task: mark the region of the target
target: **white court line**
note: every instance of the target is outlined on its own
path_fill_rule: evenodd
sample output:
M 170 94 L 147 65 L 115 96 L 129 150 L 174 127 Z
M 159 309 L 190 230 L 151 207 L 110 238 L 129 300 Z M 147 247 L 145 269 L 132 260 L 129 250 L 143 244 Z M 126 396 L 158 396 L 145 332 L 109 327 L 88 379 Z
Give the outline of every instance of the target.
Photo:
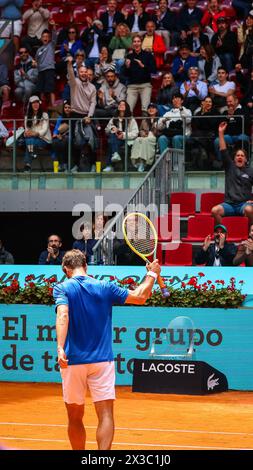
M 186 433 L 205 434 L 228 435 L 234 435 L 249 436 L 253 436 L 253 433 L 235 432 L 216 431 L 194 430 L 169 429 L 153 428 L 136 428 L 120 427 L 116 427 L 115 430 L 138 431 L 150 432 L 151 431 L 157 432 L 176 433 Z M 0 425 L 7 425 L 24 426 L 57 427 L 62 427 L 66 428 L 68 425 L 59 424 L 27 423 L 4 422 L 0 422 Z M 96 426 L 84 426 L 88 429 L 96 429 Z
M 197 449 L 220 450 L 253 450 L 253 449 L 249 448 L 237 448 L 221 447 L 199 446 L 178 445 L 170 444 L 171 445 L 163 444 L 153 444 L 124 442 L 113 442 L 113 445 L 128 446 L 137 446 L 135 447 L 143 446 L 139 449 L 142 449 L 142 447 L 149 447 L 153 448 L 156 447 L 160 448 L 161 447 L 168 448 L 193 449 Z M 0 436 L 1 441 L 2 440 L 18 440 L 27 441 L 50 442 L 69 442 L 66 440 L 43 439 L 30 438 L 16 437 L 8 437 Z M 97 442 L 95 441 L 86 441 L 87 444 L 97 444 Z

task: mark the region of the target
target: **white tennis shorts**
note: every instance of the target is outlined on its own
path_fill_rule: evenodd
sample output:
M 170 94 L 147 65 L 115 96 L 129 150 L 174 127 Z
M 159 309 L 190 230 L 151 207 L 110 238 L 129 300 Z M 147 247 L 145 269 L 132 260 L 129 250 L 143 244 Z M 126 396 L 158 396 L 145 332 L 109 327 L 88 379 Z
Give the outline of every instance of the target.
M 89 364 L 71 365 L 66 368 L 60 369 L 62 379 L 63 397 L 65 403 L 83 405 L 85 402 L 86 391 L 88 385 L 93 403 L 104 400 L 115 399 L 115 368 L 114 361 L 110 362 L 104 362 Z

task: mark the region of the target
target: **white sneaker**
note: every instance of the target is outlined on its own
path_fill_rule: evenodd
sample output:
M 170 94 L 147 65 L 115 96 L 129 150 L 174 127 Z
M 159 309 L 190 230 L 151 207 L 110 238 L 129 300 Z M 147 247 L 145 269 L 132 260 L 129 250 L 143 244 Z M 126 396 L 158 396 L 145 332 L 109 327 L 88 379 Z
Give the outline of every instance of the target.
M 96 172 L 96 167 L 94 163 L 91 167 L 91 172 L 94 173 Z
M 76 165 L 71 169 L 71 173 L 75 173 L 78 172 L 78 166 Z
M 114 152 L 111 159 L 112 162 L 116 162 L 121 161 L 121 157 L 118 152 Z
M 106 166 L 103 170 L 103 172 L 113 172 L 114 171 L 113 167 L 109 166 Z
M 142 163 L 140 163 L 138 167 L 138 170 L 136 171 L 140 172 L 144 172 L 145 170 L 144 164 Z

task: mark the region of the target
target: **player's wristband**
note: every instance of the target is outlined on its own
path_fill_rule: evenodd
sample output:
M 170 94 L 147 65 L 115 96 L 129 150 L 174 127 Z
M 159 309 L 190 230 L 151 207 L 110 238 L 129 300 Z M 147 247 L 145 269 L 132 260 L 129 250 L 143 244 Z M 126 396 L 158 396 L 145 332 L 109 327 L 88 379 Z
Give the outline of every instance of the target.
M 146 274 L 146 275 L 151 277 L 155 279 L 156 280 L 158 276 L 155 272 L 151 271 L 148 271 Z

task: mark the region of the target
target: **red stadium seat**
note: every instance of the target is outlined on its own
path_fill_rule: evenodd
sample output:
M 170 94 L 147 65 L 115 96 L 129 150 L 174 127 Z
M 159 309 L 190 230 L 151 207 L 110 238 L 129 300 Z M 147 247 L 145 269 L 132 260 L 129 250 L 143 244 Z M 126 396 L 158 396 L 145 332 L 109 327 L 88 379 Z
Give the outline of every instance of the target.
M 151 16 L 155 15 L 156 9 L 157 11 L 158 6 L 156 2 L 149 2 L 151 3 L 147 3 L 145 9 L 146 13 L 147 13 Z
M 175 13 L 179 13 L 181 9 L 184 5 L 183 1 L 182 3 L 180 2 L 179 4 L 178 1 L 175 5 L 174 2 L 170 7 L 170 11 L 171 11 Z
M 53 7 L 50 13 L 50 18 L 55 21 L 56 24 L 63 26 L 67 26 L 72 20 L 72 13 L 69 11 L 67 11 L 67 7 L 61 8 L 63 7 Z
M 163 256 L 162 243 L 158 243 L 157 248 L 156 256 L 159 261 L 159 264 L 163 264 Z
M 224 202 L 224 193 L 212 192 L 208 193 L 202 193 L 200 199 L 200 214 L 203 215 L 211 215 L 211 210 L 214 206 Z
M 188 243 L 180 243 L 179 246 L 175 244 L 175 249 L 172 250 L 173 244 L 170 244 L 170 249 L 164 250 L 165 254 L 165 262 L 164 264 L 168 266 L 192 266 L 192 244 Z
M 123 5 L 123 7 L 124 11 L 125 11 L 129 14 L 133 13 L 134 9 L 132 4 L 131 3 L 127 3 Z
M 86 17 L 89 16 L 87 7 L 85 5 L 81 5 L 76 7 L 75 6 L 73 13 L 73 22 L 77 24 L 81 24 L 86 23 Z
M 19 103 L 7 101 L 8 102 L 3 103 L 1 110 L 1 116 L 0 114 L 1 120 L 7 119 L 10 120 L 18 119 L 19 120 L 23 120 L 24 118 L 24 108 L 22 103 Z
M 229 217 L 225 217 L 222 219 L 222 223 L 226 226 L 228 232 L 227 235 L 227 241 L 232 242 L 240 242 L 248 238 L 248 234 L 249 228 L 248 230 L 249 219 L 246 217 L 235 216 L 231 216 Z
M 214 224 L 214 220 L 211 216 L 203 215 L 200 214 L 195 216 L 188 219 L 188 232 L 187 237 L 183 237 L 181 241 L 188 242 L 203 242 L 203 241 L 207 235 L 212 234 L 213 234 Z
M 170 213 L 173 204 L 179 204 L 180 206 L 180 216 L 181 218 L 185 217 L 189 217 L 191 215 L 195 215 L 196 203 L 196 193 L 188 192 L 176 192 L 171 194 L 170 203 Z
M 207 10 L 208 2 L 207 0 L 200 0 L 197 5 L 197 7 L 201 9 L 203 12 Z
M 100 18 L 102 14 L 106 12 L 107 10 L 107 5 L 100 5 L 96 12 L 97 13 L 97 17 Z
M 158 239 L 160 242 L 165 241 L 171 241 L 173 236 L 173 240 L 176 241 L 180 240 L 180 218 L 179 214 L 174 214 L 173 212 L 173 216 L 172 218 L 172 214 L 167 214 L 163 216 L 157 218 L 155 222 L 155 226 L 158 234 Z

